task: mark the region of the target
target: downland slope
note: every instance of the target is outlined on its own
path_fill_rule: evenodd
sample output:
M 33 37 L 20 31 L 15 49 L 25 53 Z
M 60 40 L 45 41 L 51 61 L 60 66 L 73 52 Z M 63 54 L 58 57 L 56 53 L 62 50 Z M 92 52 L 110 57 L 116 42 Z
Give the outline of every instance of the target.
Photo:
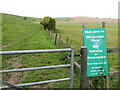
M 40 19 L 27 17 L 27 20 L 24 20 L 24 17 L 23 17 L 12 15 L 3 14 L 3 27 L 2 34 L 3 32 L 2 39 L 3 37 L 2 45 L 3 43 L 2 49 L 3 51 L 14 50 L 28 50 L 37 49 L 35 50 L 42 49 L 48 49 L 57 48 L 50 39 L 47 32 L 43 29 L 43 27 L 39 25 L 39 23 Z M 80 52 L 79 51 L 79 47 L 83 45 L 82 36 L 82 23 L 86 24 L 86 28 L 97 28 L 101 27 L 101 22 L 103 21 L 107 22 L 107 46 L 110 47 L 117 47 L 118 45 L 118 33 L 116 20 L 112 19 L 108 19 L 108 22 L 102 19 L 97 18 L 94 20 L 90 18 L 89 19 L 85 18 L 76 17 L 66 18 L 57 18 L 57 29 L 61 32 L 58 34 L 62 34 L 63 40 L 65 36 L 65 40 L 67 35 L 73 42 L 72 43 L 72 47 L 76 49 L 76 53 Z M 5 55 L 2 57 L 2 69 L 24 68 L 28 67 L 32 67 L 45 66 L 52 65 L 65 64 L 69 63 L 69 59 L 65 58 L 68 53 L 57 53 L 51 54 L 46 53 L 42 54 L 35 54 L 7 55 L 9 56 Z M 7 81 L 13 84 L 24 83 L 28 83 L 32 82 L 49 80 L 54 79 L 69 77 L 69 69 L 67 68 L 60 68 L 58 69 L 40 70 L 34 71 L 15 73 L 11 74 L 13 73 L 4 74 L 3 76 L 3 80 Z M 69 81 L 63 81 L 65 82 L 53 83 L 32 86 L 29 88 L 68 88 L 69 86 Z M 118 55 L 116 54 L 108 54 L 109 66 L 109 71 L 117 71 L 118 69 Z M 79 88 L 79 74 L 79 70 L 75 68 L 74 83 L 74 88 Z M 110 81 L 114 84 L 110 87 L 117 87 L 115 83 L 118 83 L 117 80 L 112 79 L 114 80 Z M 79 57 L 75 57 L 75 61 L 80 62 L 80 61 Z M 103 87 L 103 82 L 101 84 Z
M 58 19 L 57 20 L 57 28 L 59 32 L 62 36 L 62 38 L 69 37 L 70 40 L 72 40 L 72 45 L 71 47 L 75 48 L 76 53 L 78 54 L 80 51 L 80 47 L 83 46 L 83 40 L 82 25 L 84 22 L 85 28 L 101 28 L 102 26 L 102 22 L 105 22 L 106 23 L 106 27 L 107 45 L 108 48 L 118 48 L 118 21 L 117 19 L 103 18 L 99 18 L 83 17 L 72 17 L 66 18 L 68 17 L 63 17 Z M 119 57 L 118 53 L 108 53 L 108 61 L 109 67 L 108 65 L 109 71 L 110 72 L 119 71 L 120 67 L 119 69 L 119 62 L 118 57 Z M 115 79 L 110 79 L 110 88 L 118 88 L 119 85 L 114 83 L 118 83 L 118 78 L 113 78 Z M 80 63 L 80 59 L 76 57 L 75 60 L 76 62 Z M 103 87 L 104 83 L 103 81 L 101 84 L 101 87 Z
M 98 18 L 84 17 L 71 17 L 70 21 L 66 20 L 69 18 L 66 19 L 65 17 L 64 20 L 62 19 L 64 21 L 57 21 L 57 29 L 58 29 L 60 33 L 58 34 L 62 34 L 62 36 L 63 38 L 67 36 L 68 37 L 72 40 L 72 47 L 75 48 L 76 53 L 78 53 L 81 46 L 83 46 L 83 40 L 82 25 L 84 22 L 85 28 L 101 28 L 102 26 L 102 22 L 106 22 L 106 29 L 107 47 L 112 48 L 118 47 L 118 23 L 113 21 L 115 19 L 102 19 Z M 118 66 L 118 54 L 116 53 L 108 53 L 109 66 L 109 70 L 110 72 L 114 71 L 118 71 L 119 67 Z M 117 21 L 116 18 L 115 21 Z
M 118 19 L 109 18 L 105 18 L 91 17 L 87 17 L 83 16 L 85 17 L 81 16 L 77 16 L 79 17 L 66 17 L 54 18 L 58 21 L 62 21 L 61 22 L 65 21 L 74 22 L 79 22 L 86 23 L 91 22 L 89 23 L 96 22 L 100 22 L 113 23 L 117 23 L 118 21 Z
M 93 17 L 71 17 L 73 21 L 80 22 L 103 22 L 103 21 L 107 23 L 114 22 L 115 23 L 116 22 L 117 24 L 118 20 L 117 19 L 107 18 L 101 18 L 95 17 L 97 18 Z
M 6 51 L 25 50 L 29 50 L 48 49 L 53 49 L 58 48 L 52 44 L 54 43 L 50 40 L 50 38 L 47 32 L 45 31 L 41 25 L 33 23 L 33 20 L 30 18 L 28 16 L 26 20 L 24 20 L 24 17 L 17 16 L 13 15 L 6 14 L 2 14 L 2 27 L 3 25 L 2 32 L 2 45 L 1 47 L 2 51 Z M 2 69 L 9 69 L 26 68 L 37 67 L 54 65 L 58 65 L 65 64 L 69 63 L 69 59 L 66 59 L 66 55 L 69 54 L 64 52 L 65 53 L 60 52 L 62 53 L 52 53 L 34 54 L 28 54 L 10 55 L 6 55 L 2 56 Z M 69 70 L 71 69 L 67 68 L 57 68 L 55 69 L 40 70 L 34 71 L 25 72 L 9 73 L 3 74 L 2 79 L 3 77 L 3 80 L 8 82 L 12 84 L 28 83 L 33 82 L 43 81 L 48 80 L 57 79 L 66 78 L 70 76 Z M 47 84 L 31 86 L 25 87 L 28 88 L 68 88 L 69 86 L 69 81 L 65 81 L 63 82 L 51 83 Z M 79 87 L 79 83 L 78 85 L 79 79 L 78 81 L 76 77 L 75 79 L 77 80 L 74 85 L 74 87 Z M 37 20 L 39 20 L 38 18 Z

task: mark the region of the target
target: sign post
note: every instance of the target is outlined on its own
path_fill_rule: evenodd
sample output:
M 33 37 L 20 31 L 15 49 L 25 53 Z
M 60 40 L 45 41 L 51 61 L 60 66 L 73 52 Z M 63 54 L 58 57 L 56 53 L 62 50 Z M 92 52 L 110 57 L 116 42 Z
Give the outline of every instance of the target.
M 81 73 L 80 77 L 81 75 L 80 79 L 81 77 L 80 82 L 81 82 L 80 87 L 82 89 L 87 89 L 88 88 L 88 84 L 87 71 L 87 47 L 81 47 L 80 51 L 81 55 Z
M 83 28 L 84 40 L 84 46 L 87 47 L 88 47 L 88 51 L 87 64 L 87 77 L 91 77 L 102 76 L 107 76 L 108 74 L 108 65 L 107 56 L 106 41 L 106 28 L 85 28 L 84 30 Z

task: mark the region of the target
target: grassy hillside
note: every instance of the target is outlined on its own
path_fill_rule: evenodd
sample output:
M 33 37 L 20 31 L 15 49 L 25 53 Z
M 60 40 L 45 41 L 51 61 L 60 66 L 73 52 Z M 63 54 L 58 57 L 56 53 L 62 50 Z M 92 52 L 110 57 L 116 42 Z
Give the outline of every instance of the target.
M 27 20 L 24 20 L 24 17 L 17 16 L 13 15 L 2 14 L 2 44 L 3 44 L 1 49 L 4 51 L 22 50 L 26 50 L 51 49 L 56 48 L 58 47 L 54 46 L 48 34 L 39 23 L 40 19 L 27 17 Z M 2 69 L 8 69 L 34 67 L 56 65 L 65 64 L 69 63 L 69 59 L 65 56 L 69 53 L 51 53 L 53 54 L 47 53 L 43 53 L 45 54 L 31 54 L 11 55 L 4 55 L 2 58 Z M 35 82 L 48 80 L 69 77 L 69 68 L 59 68 L 55 69 L 41 70 L 25 72 L 13 73 L 4 74 L 3 76 L 3 80 L 7 81 L 13 84 Z M 82 24 L 82 22 L 71 22 L 71 18 L 56 18 L 57 22 L 57 29 L 59 30 L 58 33 L 62 34 L 62 38 L 66 39 L 66 37 L 70 37 L 68 38 L 72 40 L 72 47 L 75 48 L 76 53 L 80 52 L 79 51 L 79 49 L 83 44 Z M 117 23 L 108 23 L 106 24 L 107 28 L 107 46 L 110 47 L 117 47 L 118 45 L 118 34 Z M 63 82 L 51 83 L 47 84 L 31 86 L 31 88 L 68 88 L 69 86 L 69 81 L 65 81 Z M 118 71 L 118 55 L 116 54 L 108 54 L 109 66 L 109 71 Z M 74 83 L 74 88 L 79 88 L 79 79 L 80 75 L 79 74 L 79 70 L 75 68 Z M 95 22 L 91 22 L 89 23 L 85 23 L 86 28 L 96 28 L 101 27 L 101 23 Z M 80 60 L 78 56 L 74 59 L 80 64 Z M 113 83 L 117 83 L 116 81 Z M 35 21 L 32 20 L 34 19 Z
M 2 36 L 3 38 L 3 43 L 2 41 L 3 46 L 15 41 L 16 41 L 23 38 L 24 36 L 24 38 L 30 34 L 39 30 L 40 30 L 40 25 L 38 28 L 38 25 L 36 25 L 32 23 L 31 24 L 28 20 L 24 20 L 24 18 L 22 17 L 10 15 L 3 15 L 2 19 L 3 18 L 2 22 L 3 26 Z
M 23 17 L 11 15 L 4 14 L 2 15 L 3 20 L 2 39 L 3 46 L 2 50 L 4 51 L 23 50 L 30 50 L 47 49 L 51 49 L 56 48 L 53 44 L 53 43 L 50 39 L 47 32 L 44 29 L 43 31 L 43 26 L 41 26 L 38 24 L 33 23 L 28 20 L 24 20 L 24 18 Z M 34 67 L 56 65 L 66 64 L 70 62 L 68 61 L 70 60 L 66 59 L 66 54 L 69 54 L 67 53 L 51 53 L 53 54 L 47 53 L 43 53 L 45 54 L 30 54 L 12 55 L 4 55 L 2 58 L 2 69 L 8 69 Z M 59 68 L 55 69 L 41 70 L 25 72 L 13 73 L 3 74 L 3 80 L 7 81 L 13 84 L 24 83 L 28 83 L 32 82 L 43 81 L 47 80 L 63 78 L 68 77 L 70 76 L 69 72 L 69 68 Z M 56 88 L 65 88 L 69 87 L 69 81 L 65 81 L 65 82 L 56 83 L 52 83 L 43 85 L 32 86 L 30 87 L 39 88 L 47 87 Z M 74 87 L 79 87 L 79 83 L 78 85 L 79 80 L 75 82 Z M 75 79 L 77 80 L 76 77 Z
M 72 47 L 75 48 L 77 54 L 79 51 L 79 49 L 82 45 L 83 47 L 83 41 L 82 26 L 82 22 L 78 21 L 80 22 L 75 22 L 69 21 L 71 22 L 66 21 L 68 22 L 57 22 L 57 28 L 62 35 L 63 37 L 67 37 L 66 36 L 70 38 L 72 41 Z M 107 38 L 107 47 L 118 47 L 118 24 L 116 23 L 106 23 L 106 27 L 107 31 L 106 30 L 107 34 L 106 32 L 107 36 L 106 34 Z M 109 66 L 109 71 L 118 71 L 118 54 L 108 54 Z M 87 23 L 87 22 L 83 24 L 85 24 L 85 28 L 101 28 L 101 23 L 97 22 L 91 22 Z M 77 61 L 79 62 L 79 58 Z
M 55 18 L 56 21 L 68 21 L 73 20 L 71 18 L 67 17 L 62 17 L 60 18 Z
M 73 47 L 77 48 L 76 49 L 80 47 L 80 44 L 81 46 L 83 42 L 82 37 L 83 39 L 82 28 L 82 22 L 57 22 L 57 29 L 61 31 L 64 36 L 69 36 L 69 38 L 73 40 L 74 44 L 73 42 Z M 118 47 L 118 27 L 117 23 L 106 23 L 107 34 L 106 32 L 107 36 L 107 46 L 110 47 Z M 85 23 L 85 27 L 88 28 L 101 28 L 101 23 L 93 22 L 95 23 L 90 22 L 92 23 Z
M 74 21 L 70 20 L 72 21 L 61 21 L 63 22 L 59 21 L 57 23 L 57 29 L 59 30 L 59 34 L 62 34 L 62 36 L 65 40 L 67 36 L 68 37 L 70 37 L 68 38 L 72 40 L 72 47 L 75 48 L 76 53 L 79 53 L 80 47 L 83 46 L 83 40 L 82 25 L 82 21 L 77 20 L 79 21 L 72 20 Z M 106 25 L 106 30 L 107 34 L 106 32 L 107 40 L 107 47 L 113 48 L 114 47 L 118 47 L 118 23 L 112 22 L 107 22 Z M 118 54 L 116 53 L 108 53 L 108 60 L 109 68 L 109 72 L 119 71 L 119 69 Z M 101 28 L 101 24 L 98 20 L 98 22 L 94 22 L 90 21 L 92 22 L 84 22 L 85 26 L 85 28 Z M 115 88 L 119 86 L 117 83 L 118 83 L 118 78 L 115 78 L 111 80 L 110 78 L 110 88 Z M 75 60 L 76 61 L 79 63 L 80 63 L 80 61 L 79 57 L 76 57 Z M 105 82 L 102 82 L 98 85 L 101 85 L 102 88 L 104 85 L 103 83 Z

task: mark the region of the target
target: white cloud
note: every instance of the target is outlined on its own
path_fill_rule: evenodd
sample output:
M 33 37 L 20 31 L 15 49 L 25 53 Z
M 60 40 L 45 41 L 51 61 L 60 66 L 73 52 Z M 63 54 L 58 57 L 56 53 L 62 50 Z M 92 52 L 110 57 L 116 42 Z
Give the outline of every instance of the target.
M 26 16 L 35 17 L 43 17 L 45 16 L 58 17 L 81 16 L 98 17 L 113 18 L 117 18 L 118 16 L 118 1 L 120 0 L 1 0 L 0 5 L 0 12 L 4 13 L 8 13 L 13 14 Z

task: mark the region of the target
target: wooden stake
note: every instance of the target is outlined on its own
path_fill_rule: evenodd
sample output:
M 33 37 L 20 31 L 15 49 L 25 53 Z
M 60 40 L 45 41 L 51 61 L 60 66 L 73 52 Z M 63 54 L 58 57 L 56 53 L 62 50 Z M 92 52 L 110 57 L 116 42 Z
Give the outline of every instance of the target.
M 59 41 L 58 39 L 59 49 L 61 45 L 61 35 L 59 35 Z
M 85 29 L 85 25 L 83 24 L 82 24 L 82 28 L 83 40 L 83 46 L 84 44 L 84 35 L 83 30 Z
M 56 45 L 57 41 L 57 35 L 56 33 L 55 38 L 54 45 Z
M 102 27 L 105 28 L 106 27 L 105 22 L 102 22 Z
M 81 77 L 80 83 L 81 81 L 80 85 L 80 88 L 83 89 L 87 89 L 88 88 L 88 84 L 87 71 L 87 47 L 81 47 L 81 52 L 80 50 L 81 56 L 81 76 L 80 79 Z

